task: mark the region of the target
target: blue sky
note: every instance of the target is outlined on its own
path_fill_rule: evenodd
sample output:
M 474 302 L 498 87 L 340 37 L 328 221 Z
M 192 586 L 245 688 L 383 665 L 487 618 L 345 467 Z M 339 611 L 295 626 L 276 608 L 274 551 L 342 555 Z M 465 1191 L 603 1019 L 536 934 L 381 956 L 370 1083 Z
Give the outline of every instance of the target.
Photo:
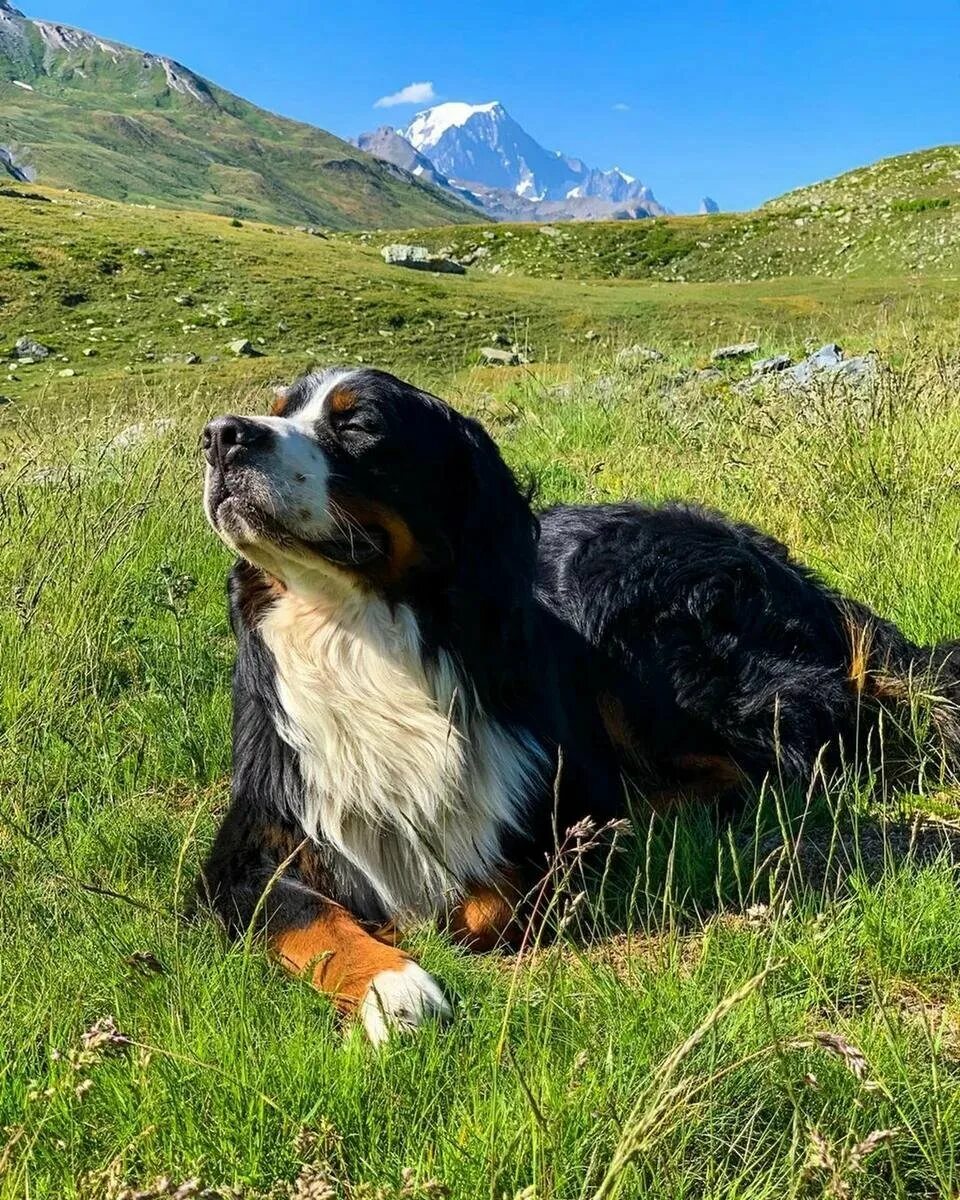
M 689 211 L 708 193 L 726 208 L 746 208 L 787 190 L 887 155 L 960 139 L 960 0 L 926 0 L 914 6 L 877 0 L 688 2 L 619 5 L 555 0 L 548 6 L 522 0 L 489 0 L 485 3 L 276 0 L 18 0 L 28 14 L 69 23 L 180 60 L 201 74 L 263 106 L 349 137 L 378 123 L 404 124 L 418 105 L 374 109 L 373 102 L 414 82 L 431 82 L 438 98 L 481 102 L 497 98 L 536 139 L 600 167 L 618 166 L 650 183 L 661 201 L 677 211 Z

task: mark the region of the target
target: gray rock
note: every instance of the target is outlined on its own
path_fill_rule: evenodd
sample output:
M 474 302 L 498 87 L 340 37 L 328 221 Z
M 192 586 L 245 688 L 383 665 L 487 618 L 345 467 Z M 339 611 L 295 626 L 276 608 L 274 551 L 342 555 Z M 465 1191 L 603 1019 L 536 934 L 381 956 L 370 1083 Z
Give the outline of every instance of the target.
M 833 342 L 825 345 L 783 374 L 783 385 L 787 387 L 808 387 L 818 378 L 828 379 L 833 378 L 842 379 L 849 383 L 860 383 L 873 376 L 876 369 L 875 360 L 870 356 L 857 356 L 845 358 L 841 347 Z
M 722 372 L 714 368 L 709 368 L 697 371 L 694 377 L 697 382 L 704 383 L 715 382 L 723 380 L 724 376 Z
M 620 349 L 615 357 L 617 361 L 623 363 L 658 362 L 664 361 L 665 357 L 663 353 L 655 349 L 641 345 L 634 345 Z
M 143 259 L 149 259 L 154 256 L 150 250 L 143 247 L 135 247 L 132 252 L 134 256 Z
M 859 382 L 873 377 L 876 370 L 876 360 L 871 356 L 855 356 L 845 360 L 837 366 L 834 373 L 839 377 L 848 381 Z
M 497 366 L 514 366 L 521 365 L 525 360 L 517 350 L 505 350 L 494 347 L 481 347 L 479 352 L 486 365 Z
M 174 297 L 174 301 L 178 306 L 187 307 L 193 306 L 194 302 L 193 297 L 188 294 L 182 294 Z
M 126 427 L 107 443 L 106 450 L 116 452 L 149 442 L 168 433 L 176 427 L 176 421 L 172 418 L 157 418 L 149 422 L 138 422 Z
M 72 368 L 66 368 L 58 371 L 58 376 L 62 378 L 74 378 L 77 374 L 76 370 Z
M 465 268 L 461 263 L 432 253 L 427 247 L 407 244 L 392 244 L 382 248 L 381 253 L 386 264 L 410 268 L 444 273 L 465 274 Z
M 52 353 L 51 349 L 43 344 L 24 336 L 15 341 L 14 353 L 21 361 L 28 359 L 34 362 L 46 359 Z
M 756 353 L 760 347 L 758 342 L 747 342 L 727 346 L 716 349 L 711 355 L 711 360 L 715 362 L 740 359 Z
M 260 356 L 260 352 L 256 349 L 248 339 L 243 338 L 231 341 L 227 347 L 236 357 L 255 357 Z
M 481 260 L 490 256 L 490 249 L 486 246 L 478 246 L 465 254 L 460 256 L 457 260 L 462 266 L 467 267 Z
M 825 345 L 808 357 L 807 361 L 816 368 L 827 368 L 837 366 L 843 361 L 843 349 L 837 344 L 831 343 Z
M 780 372 L 788 369 L 793 365 L 793 361 L 789 354 L 779 354 L 771 357 L 755 361 L 751 368 L 753 376 L 758 377 Z

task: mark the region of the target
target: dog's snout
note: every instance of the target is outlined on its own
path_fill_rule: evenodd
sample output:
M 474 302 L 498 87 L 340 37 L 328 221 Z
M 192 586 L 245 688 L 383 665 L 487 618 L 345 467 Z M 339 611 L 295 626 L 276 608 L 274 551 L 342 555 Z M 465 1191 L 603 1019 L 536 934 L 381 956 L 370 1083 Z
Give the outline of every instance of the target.
M 208 423 L 203 432 L 202 443 L 204 454 L 208 463 L 224 467 L 228 466 L 243 452 L 262 446 L 268 439 L 270 430 L 252 419 L 229 415 L 215 419 Z

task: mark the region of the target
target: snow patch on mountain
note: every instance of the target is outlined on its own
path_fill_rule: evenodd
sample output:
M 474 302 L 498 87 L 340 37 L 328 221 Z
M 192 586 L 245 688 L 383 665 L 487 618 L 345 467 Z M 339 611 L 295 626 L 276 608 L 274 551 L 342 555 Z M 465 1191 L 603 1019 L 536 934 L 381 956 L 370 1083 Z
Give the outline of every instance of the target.
M 417 114 L 404 134 L 405 138 L 418 150 L 425 151 L 435 145 L 447 130 L 462 127 L 476 114 L 489 113 L 501 107 L 497 101 L 482 105 L 471 105 L 461 102 L 446 102 Z
M 460 185 L 507 191 L 529 202 L 593 199 L 639 207 L 650 216 L 665 212 L 649 187 L 618 167 L 606 171 L 588 167 L 582 160 L 543 147 L 516 122 L 498 101 L 476 105 L 448 101 L 417 114 L 406 129 L 397 132 L 420 154 L 426 156 L 442 176 Z

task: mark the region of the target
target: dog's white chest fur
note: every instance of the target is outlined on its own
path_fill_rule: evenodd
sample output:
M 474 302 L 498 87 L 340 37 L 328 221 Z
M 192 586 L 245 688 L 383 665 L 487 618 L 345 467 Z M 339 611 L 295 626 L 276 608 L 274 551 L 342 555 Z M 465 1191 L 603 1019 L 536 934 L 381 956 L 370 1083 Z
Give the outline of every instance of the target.
M 487 879 L 500 860 L 500 830 L 521 825 L 528 787 L 544 770 L 545 756 L 533 740 L 519 737 L 477 711 L 449 657 L 442 653 L 435 665 L 424 667 L 418 626 L 412 610 L 402 605 L 393 610 L 378 598 L 354 597 L 325 606 L 287 594 L 266 615 L 260 630 L 276 661 L 281 735 L 298 753 L 304 784 L 303 811 L 294 814 L 310 837 L 325 837 L 367 876 L 391 911 L 427 914 L 462 892 L 467 883 Z

